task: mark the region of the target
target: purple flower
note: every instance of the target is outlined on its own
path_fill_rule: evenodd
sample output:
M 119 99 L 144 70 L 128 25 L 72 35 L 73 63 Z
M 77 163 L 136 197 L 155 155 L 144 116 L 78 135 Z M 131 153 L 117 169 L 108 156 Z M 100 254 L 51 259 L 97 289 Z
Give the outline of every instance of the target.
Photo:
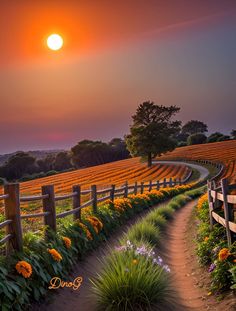
M 166 272 L 170 272 L 171 271 L 168 265 L 164 265 L 163 268 Z
M 213 263 L 212 263 L 209 268 L 208 271 L 209 272 L 215 271 L 214 270 L 216 267 L 217 266 Z

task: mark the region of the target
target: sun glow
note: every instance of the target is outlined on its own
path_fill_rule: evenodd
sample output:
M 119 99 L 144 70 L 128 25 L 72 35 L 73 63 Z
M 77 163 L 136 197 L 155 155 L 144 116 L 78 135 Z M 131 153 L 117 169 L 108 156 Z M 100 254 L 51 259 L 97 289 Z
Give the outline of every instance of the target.
M 56 50 L 60 50 L 62 48 L 63 44 L 63 39 L 60 35 L 56 34 L 51 34 L 47 39 L 47 45 L 49 48 L 50 49 L 56 51 Z

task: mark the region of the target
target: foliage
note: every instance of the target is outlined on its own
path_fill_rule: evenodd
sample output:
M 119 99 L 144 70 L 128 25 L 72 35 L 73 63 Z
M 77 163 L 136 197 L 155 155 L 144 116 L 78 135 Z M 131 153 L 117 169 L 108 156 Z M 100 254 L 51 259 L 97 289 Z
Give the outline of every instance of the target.
M 66 277 L 77 260 L 83 258 L 87 252 L 95 248 L 110 235 L 113 230 L 124 223 L 126 219 L 146 208 L 150 207 L 157 202 L 162 201 L 167 198 L 190 189 L 193 185 L 189 184 L 172 188 L 168 188 L 158 191 L 143 194 L 136 197 L 132 195 L 120 202 L 122 209 L 118 210 L 113 206 L 109 202 L 99 207 L 97 214 L 93 215 L 90 209 L 84 214 L 81 221 L 76 221 L 72 223 L 68 223 L 67 226 L 62 226 L 57 234 L 51 232 L 47 241 L 41 240 L 39 234 L 34 234 L 29 232 L 24 235 L 24 248 L 23 252 L 17 253 L 8 258 L 1 258 L 0 267 L 0 304 L 3 310 L 25 310 L 32 300 L 40 300 L 47 292 L 48 285 L 51 278 L 55 276 L 62 278 Z M 21 264 L 17 273 L 16 266 L 20 261 Z M 19 270 L 25 274 L 18 274 Z M 30 266 L 33 269 L 31 274 Z
M 199 133 L 204 133 L 208 131 L 208 126 L 204 123 L 202 121 L 194 120 L 190 120 L 192 121 L 189 121 L 182 127 L 182 131 L 180 131 L 184 134 L 191 135 Z
M 187 142 L 188 145 L 202 144 L 206 142 L 207 138 L 203 133 L 195 133 L 197 134 L 193 134 L 188 137 Z
M 157 308 L 163 302 L 169 301 L 171 293 L 168 272 L 170 272 L 169 266 L 165 265 L 161 257 L 153 251 L 153 247 L 158 245 L 160 238 L 160 234 L 163 230 L 166 224 L 168 216 L 174 212 L 170 205 L 173 201 L 177 202 L 179 208 L 189 201 L 189 195 L 179 195 L 176 199 L 172 199 L 166 206 L 158 207 L 149 213 L 128 230 L 128 231 L 120 241 L 120 245 L 106 257 L 103 260 L 103 268 L 100 274 L 91 280 L 93 287 L 93 294 L 97 304 L 98 310 L 151 310 Z M 194 197 L 202 193 L 202 187 L 189 194 Z
M 152 159 L 157 156 L 172 150 L 176 147 L 176 142 L 173 137 L 180 129 L 181 121 L 171 121 L 174 115 L 179 112 L 180 108 L 173 106 L 166 107 L 157 105 L 152 102 L 148 101 L 141 104 L 137 109 L 136 114 L 132 116 L 133 120 L 133 124 L 130 128 L 130 134 L 126 136 L 125 140 L 126 140 L 127 147 L 130 152 L 132 156 L 140 156 L 144 158 L 147 157 L 148 161 L 148 166 L 152 166 Z
M 236 252 L 236 241 L 228 249 L 227 243 L 227 239 L 225 229 L 224 227 L 218 224 L 214 225 L 212 230 L 210 230 L 209 221 L 209 208 L 207 199 L 207 195 L 205 193 L 199 200 L 197 207 L 197 215 L 200 221 L 197 238 L 197 253 L 200 263 L 208 267 L 208 271 L 211 275 L 211 291 L 215 293 L 219 293 L 221 291 L 226 290 L 230 288 L 234 289 L 236 286 L 235 272 Z

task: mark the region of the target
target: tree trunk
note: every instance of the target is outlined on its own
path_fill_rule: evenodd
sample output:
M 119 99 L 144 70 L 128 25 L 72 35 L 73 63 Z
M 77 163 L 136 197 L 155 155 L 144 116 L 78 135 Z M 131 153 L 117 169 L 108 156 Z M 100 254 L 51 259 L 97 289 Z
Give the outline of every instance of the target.
M 152 154 L 150 153 L 148 153 L 148 167 L 151 167 L 152 165 Z

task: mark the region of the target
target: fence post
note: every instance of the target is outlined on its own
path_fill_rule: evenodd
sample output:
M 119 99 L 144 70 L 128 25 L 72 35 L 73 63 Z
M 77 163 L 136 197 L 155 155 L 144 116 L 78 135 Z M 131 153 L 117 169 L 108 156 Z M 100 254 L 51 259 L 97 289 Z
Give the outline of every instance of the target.
M 124 198 L 127 198 L 128 196 L 128 183 L 126 180 L 125 184 L 124 193 Z
M 156 188 L 158 191 L 160 187 L 159 183 L 159 180 L 157 180 L 157 184 Z
M 81 187 L 79 185 L 75 185 L 74 187 L 73 185 L 72 191 L 78 193 L 74 196 L 73 197 L 73 209 L 75 209 L 81 206 Z M 76 212 L 73 217 L 75 221 L 77 219 L 81 220 L 81 210 L 80 210 Z
M 214 220 L 212 216 L 212 211 L 214 210 L 214 206 L 213 199 L 211 195 L 212 185 L 210 181 L 208 179 L 207 183 L 207 187 L 208 185 L 207 190 L 208 196 L 209 212 L 210 227 L 211 231 L 213 228 Z
M 169 182 L 169 186 L 172 187 L 172 178 L 170 178 Z
M 114 200 L 115 194 L 115 185 L 113 185 L 115 184 L 111 185 L 110 198 L 110 199 L 113 203 Z
M 92 185 L 91 188 L 91 199 L 93 200 L 92 205 L 93 212 L 96 213 L 97 211 L 97 187 L 96 185 Z
M 21 226 L 20 209 L 20 193 L 19 186 L 18 182 L 13 184 L 8 184 L 4 186 L 4 194 L 8 194 L 8 198 L 5 199 L 5 213 L 6 219 L 12 220 L 12 221 L 7 227 L 7 234 L 11 234 L 12 238 L 7 242 L 7 248 L 6 250 L 8 255 L 12 250 L 22 251 L 23 247 L 22 230 Z
M 134 185 L 134 193 L 136 196 L 138 189 L 138 187 L 137 180 Z
M 46 186 L 42 186 L 42 195 L 48 195 L 48 197 L 43 199 L 43 211 L 45 212 L 49 212 L 49 214 L 44 216 L 44 224 L 50 229 L 56 232 L 56 218 L 55 199 L 54 186 L 52 185 L 44 185 Z M 48 238 L 48 230 L 45 231 L 46 238 Z
M 177 183 L 176 177 L 174 180 L 173 178 L 173 185 L 174 187 Z
M 152 189 L 152 181 L 150 179 L 149 186 L 149 193 Z
M 163 182 L 163 186 L 165 189 L 166 185 L 166 178 L 164 178 Z
M 140 193 L 143 194 L 144 190 L 144 182 L 141 182 L 141 184 Z
M 228 180 L 225 178 L 221 180 L 221 184 L 223 197 L 224 211 L 224 216 L 225 220 L 226 230 L 228 245 L 229 246 L 231 245 L 233 237 L 229 227 L 229 221 L 233 221 L 234 219 L 233 215 L 233 210 L 232 205 L 228 203 L 227 199 L 227 195 L 229 191 L 228 186 Z

